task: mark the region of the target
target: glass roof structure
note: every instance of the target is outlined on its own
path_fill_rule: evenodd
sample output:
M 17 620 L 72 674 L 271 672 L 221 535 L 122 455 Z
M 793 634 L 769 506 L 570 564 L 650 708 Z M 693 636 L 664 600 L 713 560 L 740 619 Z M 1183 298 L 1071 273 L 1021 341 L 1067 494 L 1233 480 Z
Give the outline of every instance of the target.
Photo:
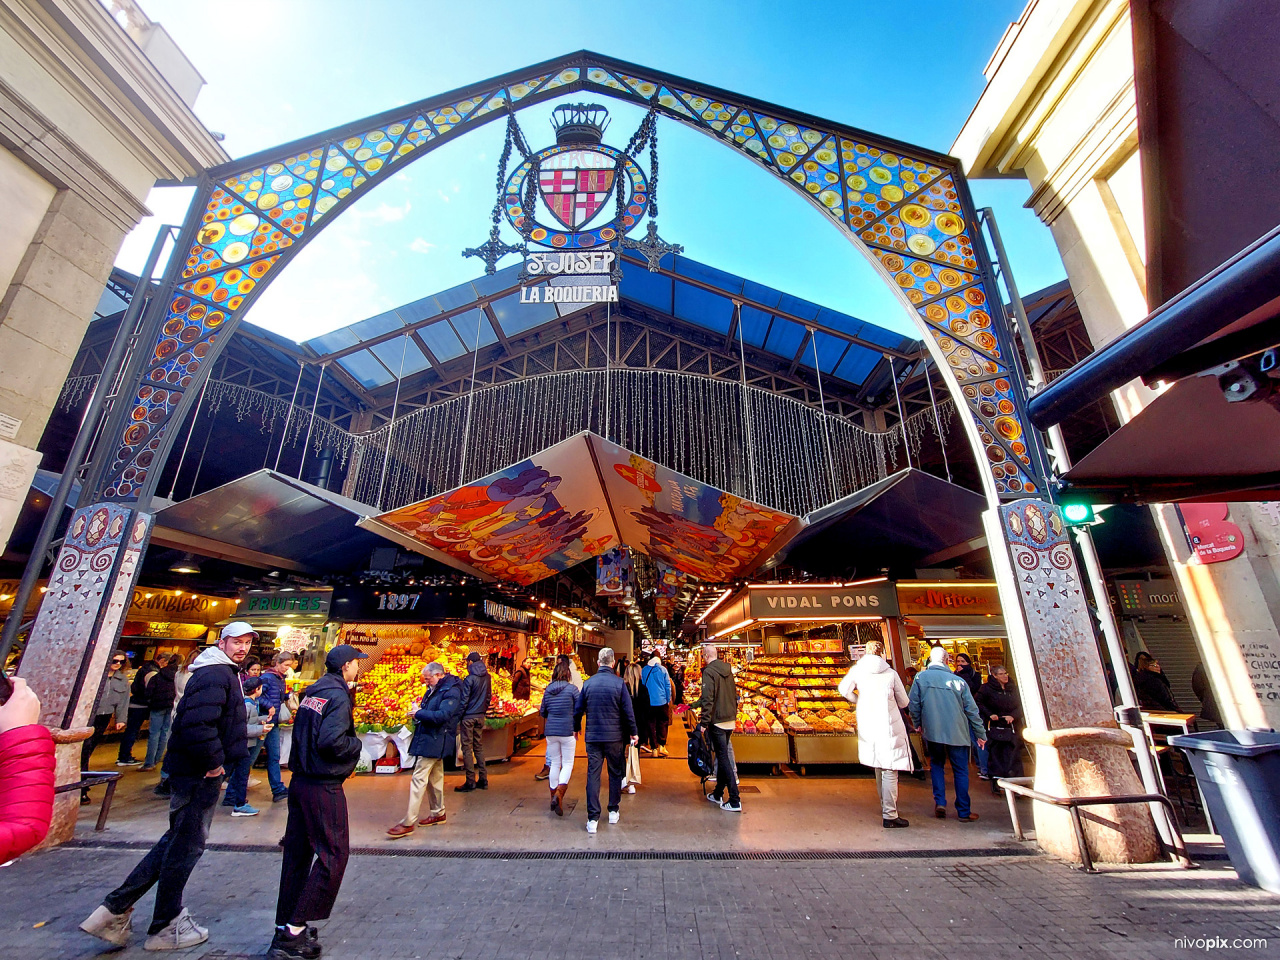
M 854 390 L 864 385 L 886 356 L 915 359 L 921 355 L 922 342 L 685 257 L 670 255 L 663 259 L 660 272 L 650 272 L 642 262 L 623 259 L 619 298 L 725 337 L 736 339 L 735 302 L 741 302 L 741 335 L 746 345 L 813 371 L 816 359 L 823 377 L 836 378 Z M 374 390 L 495 343 L 516 340 L 545 325 L 590 308 L 579 303 L 520 303 L 519 263 L 304 342 L 304 347 L 319 359 L 333 359 L 365 389 Z M 403 337 L 411 329 L 417 336 Z

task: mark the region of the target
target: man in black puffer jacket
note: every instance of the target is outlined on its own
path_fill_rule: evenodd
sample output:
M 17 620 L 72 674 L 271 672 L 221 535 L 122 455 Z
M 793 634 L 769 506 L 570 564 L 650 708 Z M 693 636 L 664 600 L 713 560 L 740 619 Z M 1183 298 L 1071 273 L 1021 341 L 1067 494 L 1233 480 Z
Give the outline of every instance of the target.
M 274 934 L 267 960 L 314 960 L 322 954 L 318 936 L 310 921 L 328 919 L 339 892 L 349 855 L 349 818 L 343 783 L 354 771 L 362 751 L 353 720 L 353 698 L 350 687 L 358 677 L 358 661 L 369 656 L 346 643 L 334 647 L 326 656 L 326 675 L 304 690 L 294 721 L 289 767 L 292 774 L 288 796 L 288 813 Z
M 467 657 L 468 676 L 462 680 L 463 718 L 459 726 L 466 781 L 455 787 L 455 792 L 467 792 L 477 789 L 488 789 L 487 774 L 482 740 L 485 716 L 491 701 L 492 679 L 479 652 L 471 651 Z
M 167 767 L 171 782 L 170 828 L 120 886 L 105 898 L 102 905 L 80 926 L 82 930 L 121 947 L 128 943 L 133 905 L 155 884 L 157 893 L 153 919 L 146 944 L 148 950 L 186 949 L 208 940 L 208 929 L 198 926 L 182 904 L 184 886 L 204 850 L 224 773 L 237 761 L 247 757 L 247 717 L 239 671 L 257 635 L 246 622 L 233 622 L 223 629 L 217 645 L 206 649 L 191 666 L 191 676 L 173 722 Z

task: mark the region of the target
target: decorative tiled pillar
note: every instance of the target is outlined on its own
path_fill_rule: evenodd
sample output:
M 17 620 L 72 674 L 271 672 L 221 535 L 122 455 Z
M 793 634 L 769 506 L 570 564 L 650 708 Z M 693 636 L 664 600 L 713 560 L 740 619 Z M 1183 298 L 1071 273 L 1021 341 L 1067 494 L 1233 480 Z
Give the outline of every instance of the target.
M 1116 723 L 1080 574 L 1058 506 L 1039 500 L 1021 500 L 1001 505 L 987 523 L 1020 680 L 1027 725 L 1026 738 L 1036 749 L 1035 788 L 1052 796 L 1077 797 L 1146 793 L 1129 758 L 1130 737 Z M 1085 807 L 1082 819 L 1092 858 L 1099 862 L 1135 863 L 1152 861 L 1161 854 L 1149 810 L 1140 804 Z M 1070 860 L 1081 860 L 1067 810 L 1035 802 L 1034 811 L 1037 841 L 1046 851 Z M 1005 552 L 998 557 L 999 540 L 1004 540 Z M 1022 623 L 1011 622 L 1020 609 Z
M 20 672 L 40 698 L 42 707 L 41 722 L 55 731 L 91 728 L 94 710 L 110 654 L 118 640 L 151 530 L 152 516 L 121 505 L 100 503 L 76 510 L 50 577 L 47 591 L 22 659 Z M 78 795 L 73 791 L 58 796 L 47 846 L 72 838 L 79 808 Z M 81 738 L 62 737 L 57 749 L 56 783 L 74 783 L 80 776 Z

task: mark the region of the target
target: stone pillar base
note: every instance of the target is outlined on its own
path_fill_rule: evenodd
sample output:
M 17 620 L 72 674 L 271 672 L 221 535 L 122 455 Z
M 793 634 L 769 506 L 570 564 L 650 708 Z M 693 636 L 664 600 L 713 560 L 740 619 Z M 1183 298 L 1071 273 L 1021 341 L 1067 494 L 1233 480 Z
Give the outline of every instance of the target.
M 1057 797 L 1080 797 L 1142 794 L 1147 792 L 1135 772 L 1127 749 L 1133 744 L 1128 734 L 1116 728 L 1087 727 L 1047 731 L 1027 730 L 1023 736 L 1036 747 L 1035 790 Z M 1092 806 L 1081 808 L 1081 817 L 1092 860 L 1106 863 L 1147 863 L 1162 858 L 1159 843 L 1149 808 L 1140 804 Z M 1069 812 L 1063 808 L 1037 802 L 1032 804 L 1037 843 L 1047 852 L 1069 861 L 1082 862 Z
M 83 742 L 92 736 L 93 727 L 51 730 L 55 745 L 55 784 L 61 785 L 76 782 L 82 778 L 80 768 Z M 79 793 L 73 790 L 55 795 L 52 822 L 46 838 L 40 845 L 41 849 L 53 847 L 74 838 L 80 808 Z

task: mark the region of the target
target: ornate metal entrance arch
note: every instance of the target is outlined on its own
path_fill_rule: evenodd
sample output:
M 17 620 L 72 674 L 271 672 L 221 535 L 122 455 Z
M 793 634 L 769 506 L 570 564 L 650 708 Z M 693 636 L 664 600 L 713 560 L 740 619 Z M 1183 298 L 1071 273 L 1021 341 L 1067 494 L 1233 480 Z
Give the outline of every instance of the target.
M 141 343 L 151 345 L 136 352 L 85 481 L 81 505 L 107 500 L 146 508 L 174 438 L 171 424 L 185 416 L 224 341 L 264 289 L 305 244 L 352 203 L 416 158 L 508 112 L 581 91 L 641 104 L 712 137 L 764 167 L 815 206 L 864 253 L 912 313 L 960 408 L 970 411 L 964 425 L 980 464 L 985 489 L 992 502 L 1044 494 L 1048 463 L 1037 436 L 1025 428 L 1023 376 L 989 262 L 977 235 L 975 209 L 958 164 L 953 158 L 592 53 L 579 52 L 353 123 L 209 170 L 201 179 L 174 257 L 143 325 Z

